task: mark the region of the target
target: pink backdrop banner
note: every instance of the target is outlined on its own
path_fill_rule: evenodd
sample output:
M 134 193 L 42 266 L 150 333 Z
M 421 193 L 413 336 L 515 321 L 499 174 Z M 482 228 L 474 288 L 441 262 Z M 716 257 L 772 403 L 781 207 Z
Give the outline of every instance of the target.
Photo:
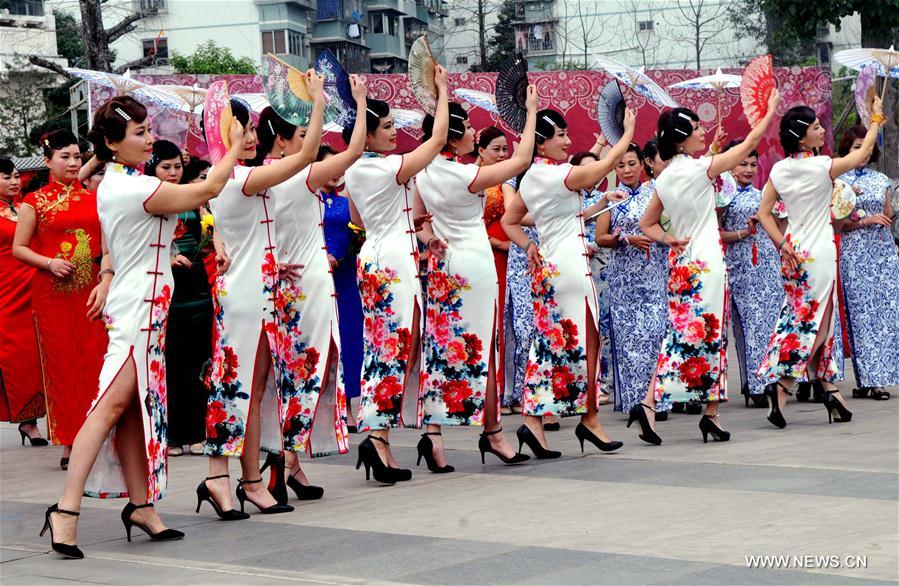
M 553 107 L 565 115 L 572 143 L 570 154 L 589 148 L 594 142 L 593 133 L 598 131 L 596 102 L 601 89 L 612 78 L 601 71 L 530 72 L 529 79 L 536 85 L 541 107 Z M 777 113 L 782 114 L 795 105 L 804 104 L 815 110 L 827 132 L 826 143 L 832 145 L 830 71 L 815 67 L 775 68 L 776 83 L 783 97 Z M 192 155 L 205 156 L 206 150 L 197 119 L 186 112 L 175 112 L 149 104 L 154 135 L 183 145 Z M 364 75 L 371 97 L 384 100 L 398 108 L 420 110 L 406 75 Z M 135 77 L 141 81 L 154 84 L 197 85 L 204 87 L 216 79 L 227 79 L 230 93 L 255 93 L 261 91 L 260 76 L 246 75 L 223 76 L 155 75 Z M 717 121 L 719 103 L 713 90 L 669 89 L 670 93 L 677 103 L 698 113 L 711 141 Z M 750 129 L 740 104 L 738 88 L 721 90 L 720 107 L 723 124 L 729 139 L 746 136 Z M 658 117 L 664 109 L 632 92 L 625 92 L 628 103 L 638 111 L 636 141 L 642 145 L 655 134 Z M 763 184 L 772 165 L 783 157 L 778 140 L 778 122 L 776 119 L 758 147 L 760 170 L 757 186 Z M 464 88 L 494 93 L 496 73 L 463 73 L 449 75 L 449 91 Z M 646 74 L 663 87 L 709 73 L 709 71 L 685 70 L 651 70 Z M 482 109 L 462 103 L 469 109 L 472 124 L 476 129 L 495 124 L 506 130 L 513 141 L 517 138 L 497 117 Z M 400 132 L 398 151 L 405 152 L 415 147 L 421 136 L 419 128 Z M 91 94 L 94 109 L 112 95 L 112 90 L 94 85 Z M 324 140 L 339 148 L 344 145 L 337 134 L 326 133 Z M 728 69 L 726 73 L 741 74 L 740 69 Z

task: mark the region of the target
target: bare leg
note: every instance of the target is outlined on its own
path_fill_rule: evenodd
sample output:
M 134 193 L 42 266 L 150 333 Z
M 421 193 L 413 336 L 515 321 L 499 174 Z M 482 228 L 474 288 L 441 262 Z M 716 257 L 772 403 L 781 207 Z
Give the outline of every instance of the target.
M 246 424 L 243 452 L 240 458 L 243 480 L 255 480 L 260 478 L 259 467 L 260 438 L 261 432 L 260 408 L 272 362 L 267 335 L 262 331 L 256 353 L 249 409 Z M 249 499 L 261 508 L 266 508 L 278 503 L 268 491 L 264 482 L 243 485 Z
M 115 440 L 115 447 L 122 466 L 122 471 L 129 495 L 129 502 L 139 505 L 148 502 L 148 486 L 147 482 L 148 466 L 146 455 L 143 421 L 141 414 L 141 405 L 136 393 L 120 418 L 116 427 Z M 135 510 L 131 516 L 133 521 L 146 525 L 154 534 L 166 528 L 153 506 Z
M 81 499 L 87 479 L 102 446 L 113 427 L 119 420 L 126 408 L 136 396 L 136 374 L 133 359 L 129 357 L 94 409 L 89 414 L 74 441 L 63 496 L 58 502 L 59 508 L 72 511 L 80 511 Z M 69 515 L 58 514 L 51 516 L 55 540 L 59 543 L 73 544 L 77 542 L 76 530 L 77 518 Z
M 655 394 L 655 387 L 656 377 L 658 370 L 658 366 L 653 374 L 646 394 L 641 404 L 649 408 L 640 407 L 647 411 L 647 417 L 650 427 L 655 431 L 655 417 L 654 415 L 656 407 Z
M 586 348 L 587 360 L 587 381 L 588 387 L 587 414 L 581 416 L 581 423 L 604 442 L 609 442 L 610 438 L 605 432 L 598 415 L 596 379 L 598 375 L 598 365 L 599 339 L 595 321 L 588 304 L 587 309 Z
M 495 339 L 491 342 L 488 363 L 488 373 L 485 402 L 485 415 L 484 426 L 485 432 L 495 431 L 501 428 L 500 414 L 497 407 L 498 401 L 497 393 L 495 345 Z M 516 452 L 502 432 L 487 436 L 492 448 L 508 458 L 513 457 Z M 494 333 L 496 330 L 495 323 L 497 318 L 494 317 Z

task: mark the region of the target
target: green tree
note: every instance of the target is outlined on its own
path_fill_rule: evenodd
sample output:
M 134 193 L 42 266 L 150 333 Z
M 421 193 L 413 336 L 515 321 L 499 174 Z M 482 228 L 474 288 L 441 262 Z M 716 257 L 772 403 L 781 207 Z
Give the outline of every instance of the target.
M 516 14 L 515 0 L 503 0 L 499 10 L 498 16 L 493 35 L 487 42 L 489 53 L 486 70 L 491 71 L 496 71 L 502 63 L 515 54 L 515 28 L 514 23 L 517 19 Z
M 772 55 L 775 66 L 789 66 L 809 64 L 815 65 L 815 40 L 814 35 L 804 36 L 791 36 L 783 37 L 775 33 L 779 30 L 782 18 L 778 12 L 768 12 L 763 5 L 764 0 L 743 0 L 740 9 L 730 11 L 730 19 L 737 38 L 750 38 L 762 43 Z
M 57 76 L 49 72 L 28 67 L 23 60 L 15 59 L 8 70 L 0 77 L 0 113 L 0 145 L 5 153 L 15 156 L 24 156 L 37 154 L 38 150 L 32 132 L 45 121 L 46 115 L 44 99 L 45 89 L 55 86 Z
M 236 59 L 228 48 L 218 46 L 214 41 L 210 40 L 196 48 L 193 54 L 186 56 L 174 52 L 169 62 L 177 74 L 256 74 L 256 65 L 248 58 Z

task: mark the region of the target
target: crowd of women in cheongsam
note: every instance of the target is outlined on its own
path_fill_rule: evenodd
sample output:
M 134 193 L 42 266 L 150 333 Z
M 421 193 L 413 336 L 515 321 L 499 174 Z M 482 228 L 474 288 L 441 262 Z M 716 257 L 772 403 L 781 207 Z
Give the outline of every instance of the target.
M 166 527 L 152 506 L 166 494 L 167 457 L 190 453 L 207 455 L 210 474 L 196 486 L 198 514 L 205 503 L 224 521 L 247 519 L 247 500 L 262 514 L 291 512 L 287 487 L 302 501 L 321 498 L 325 489 L 310 484 L 297 457 L 347 453 L 351 431 L 366 434 L 355 450 L 367 479 L 390 485 L 412 478 L 391 452 L 390 429 L 421 427 L 417 452 L 431 473 L 452 473 L 440 433 L 446 426 L 482 426 L 477 450 L 511 465 L 537 459 L 559 458 L 546 439 L 560 417 L 577 415 L 576 439 L 606 453 L 622 447 L 600 423 L 599 406 L 610 403 L 637 425 L 643 442 L 662 444 L 656 423 L 674 411 L 704 412 L 698 424 L 703 441 L 729 441 L 718 406 L 728 400 L 727 333 L 734 333 L 745 405 L 767 408 L 768 422 L 786 428 L 785 402 L 792 393 L 819 395 L 829 421 L 847 423 L 853 416 L 835 383 L 843 377 L 842 329 L 848 335 L 859 398 L 889 399 L 885 386 L 899 384 L 899 265 L 892 233 L 891 183 L 870 167 L 883 114 L 876 99 L 868 126 L 845 131 L 835 159 L 821 154 L 826 132 L 812 109 L 797 105 L 779 116 L 780 141 L 785 157 L 774 165 L 763 191 L 753 185 L 758 169 L 757 145 L 777 115 L 779 95 L 773 91 L 765 117 L 740 141 L 707 140 L 696 113 L 684 107 L 662 112 L 655 137 L 642 147 L 632 142 L 637 116 L 626 110 L 622 140 L 573 155 L 565 117 L 554 109 L 539 109 L 535 86 L 526 87 L 526 123 L 512 154 L 507 135 L 496 127 L 474 130 L 464 107 L 448 100 L 446 70 L 436 67 L 436 114 L 424 117 L 421 145 L 396 155 L 397 132 L 389 104 L 368 97 L 363 81 L 349 76 L 356 117 L 343 131 L 343 152 L 323 144 L 323 79 L 311 69 L 304 75 L 313 103 L 307 126 L 297 127 L 268 107 L 254 120 L 245 104 L 232 98 L 227 152 L 214 165 L 185 157 L 175 143 L 153 139 L 145 106 L 130 96 L 115 97 L 96 110 L 90 135 L 95 156 L 83 165 L 77 138 L 63 130 L 41 139 L 50 183 L 25 196 L 11 160 L 0 159 L 0 320 L 4 420 L 18 422 L 23 444 L 45 445 L 35 420 L 46 415 L 51 442 L 67 446 L 61 466 L 68 469 L 63 496 L 45 512 L 54 550 L 68 557 L 83 557 L 75 536 L 82 495 L 129 498 L 121 517 L 129 539 L 134 525 L 156 540 L 181 539 L 184 533 Z M 845 220 L 831 221 L 831 201 L 837 177 L 856 190 L 858 212 Z M 719 206 L 718 183 L 728 174 L 738 185 L 733 199 Z M 522 414 L 514 444 L 502 429 L 502 416 Z M 239 459 L 240 476 L 232 493 L 230 458 Z

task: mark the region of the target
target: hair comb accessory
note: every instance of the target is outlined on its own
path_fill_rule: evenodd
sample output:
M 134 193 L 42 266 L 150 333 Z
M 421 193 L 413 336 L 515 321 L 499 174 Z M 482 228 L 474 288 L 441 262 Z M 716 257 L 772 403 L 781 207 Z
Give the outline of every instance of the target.
M 681 118 L 685 119 L 692 122 L 692 118 L 688 115 L 683 112 L 678 112 L 678 116 Z
M 119 107 L 115 107 L 114 110 L 116 113 L 126 121 L 131 121 L 131 116 L 121 108 Z
M 464 120 L 465 118 L 464 116 L 457 114 L 452 114 L 451 112 L 450 116 L 457 119 Z

